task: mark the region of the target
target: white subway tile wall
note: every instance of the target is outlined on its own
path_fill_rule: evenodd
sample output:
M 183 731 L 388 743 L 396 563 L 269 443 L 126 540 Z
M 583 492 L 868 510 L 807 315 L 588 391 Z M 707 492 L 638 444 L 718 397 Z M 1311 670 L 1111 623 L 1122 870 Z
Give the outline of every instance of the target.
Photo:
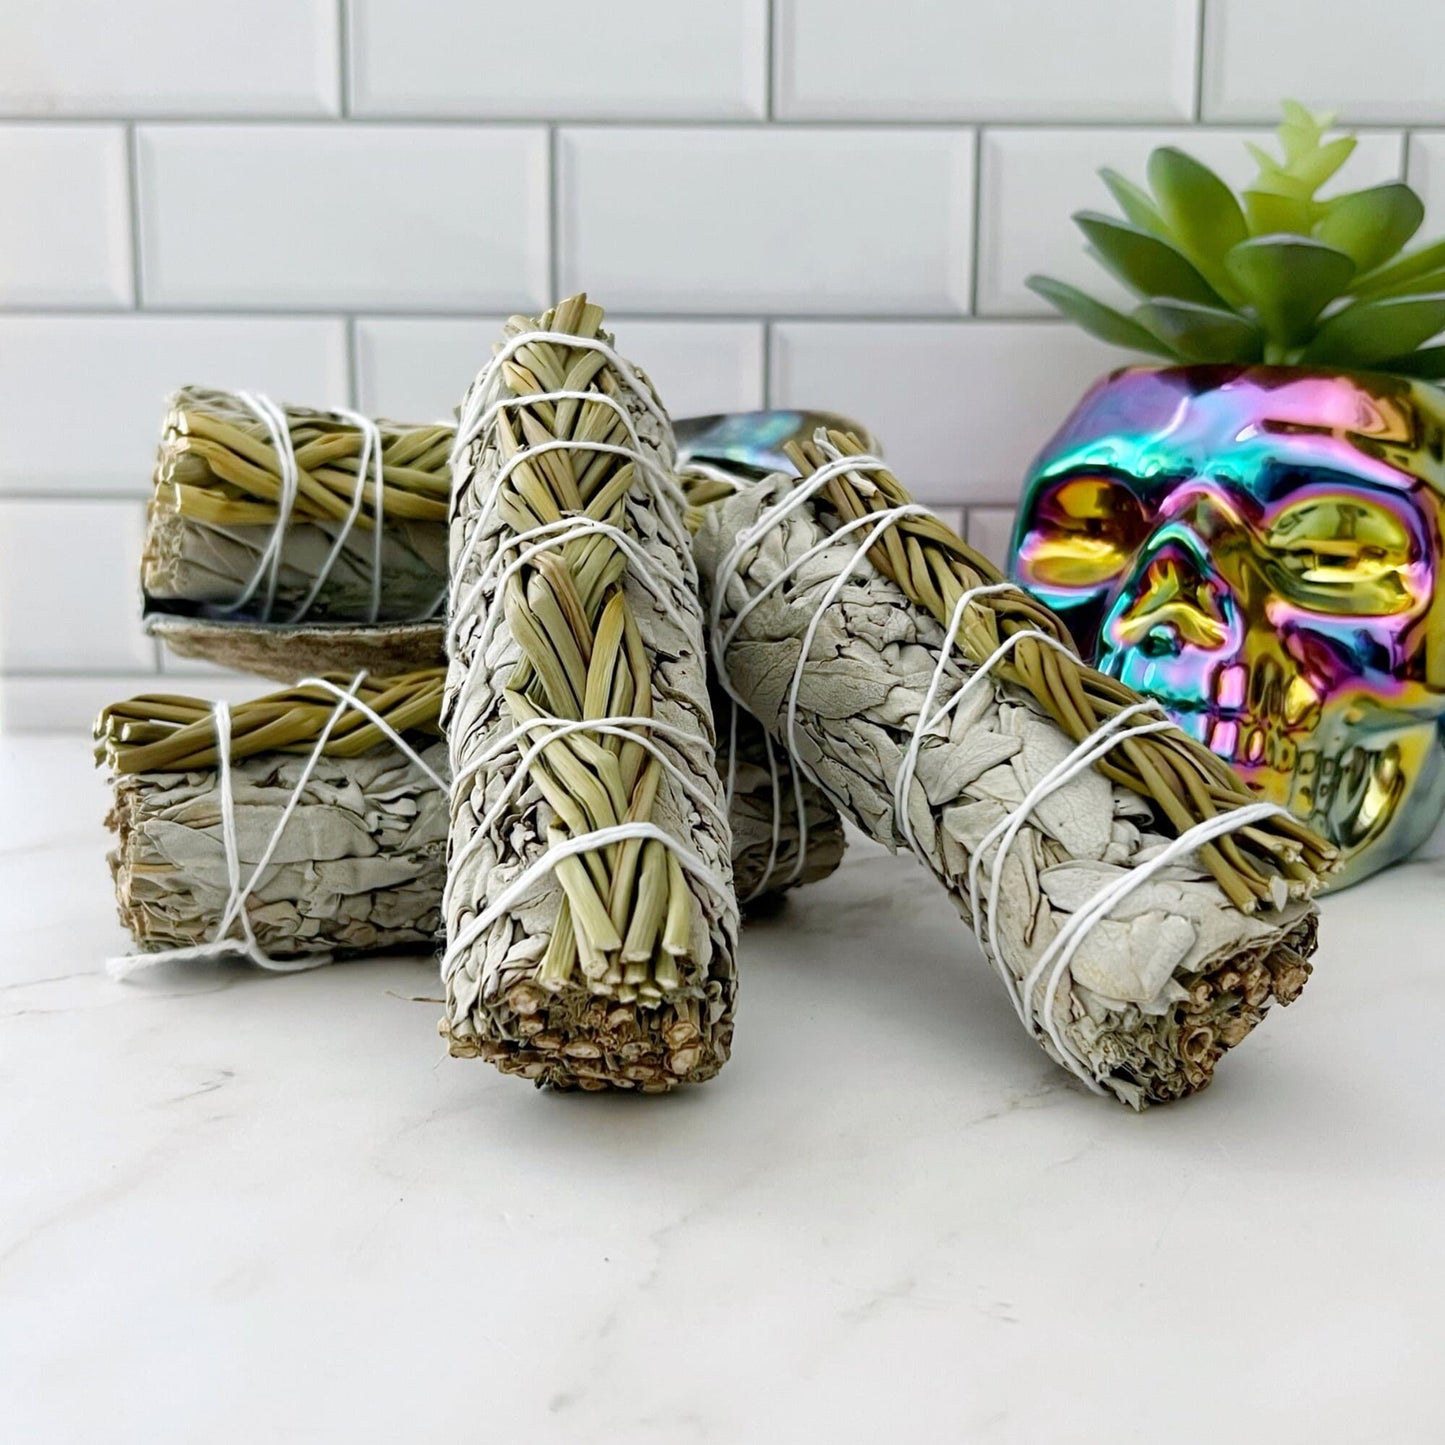
M 543 128 L 339 124 L 141 126 L 137 134 L 142 295 L 147 305 L 304 309 L 344 308 L 436 311 L 546 304 L 548 220 L 547 137 Z
M 766 112 L 768 32 L 766 0 L 607 0 L 549 0 L 544 4 L 466 4 L 453 0 L 351 0 L 351 112 L 357 116 L 490 118 L 667 120 L 764 118 Z
M 1110 204 L 1094 172 L 1107 163 L 1137 175 L 1154 144 L 1183 143 L 1237 181 L 1251 171 L 1241 141 L 1266 137 L 1282 94 L 1332 109 L 1365 130 L 1341 183 L 1357 185 L 1407 172 L 1428 199 L 1430 227 L 1445 228 L 1445 93 L 1433 58 L 1445 51 L 1445 7 L 1432 0 L 1112 0 L 1018 0 L 991 6 L 896 0 L 559 0 L 543 7 L 474 0 L 137 0 L 98 11 L 93 0 L 15 0 L 0 48 L 0 701 L 0 728 L 83 727 L 103 701 L 158 684 L 240 696 L 264 686 L 162 658 L 138 629 L 136 580 L 144 498 L 167 393 L 184 382 L 264 390 L 283 399 L 427 420 L 449 415 L 506 315 L 584 287 L 610 309 L 620 340 L 679 415 L 780 403 L 834 407 L 871 424 L 904 479 L 993 558 L 1004 558 L 1021 471 L 1093 376 L 1126 358 L 1055 321 L 1022 283 L 1035 269 L 1099 284 L 1068 218 L 1073 209 Z
M 34 125 L 0 127 L 0 194 L 8 198 L 0 208 L 0 303 L 21 306 L 129 306 L 133 300 L 129 186 L 125 130 L 117 125 Z
M 334 0 L 124 0 L 123 4 L 97 5 L 95 0 L 19 0 L 6 6 L 4 46 L 0 48 L 0 115 L 167 117 L 336 115 L 340 112 L 339 11 Z
M 891 464 L 913 492 L 929 502 L 1004 501 L 1015 495 L 1025 468 L 1056 423 L 1062 420 L 1093 378 L 1121 362 L 1120 354 L 1062 322 L 1005 322 L 966 320 L 909 322 L 779 322 L 773 327 L 772 395 L 780 405 L 834 409 L 866 422 L 879 438 Z
M 1195 0 L 1109 0 L 1108 4 L 1029 0 L 990 5 L 942 4 L 937 0 L 892 0 L 887 4 L 837 4 L 837 0 L 777 0 L 776 94 L 778 115 L 787 119 L 1024 121 L 1188 121 L 1194 98 L 1198 18 Z
M 499 334 L 503 316 L 458 319 L 363 317 L 356 322 L 358 407 L 370 414 L 409 419 L 442 419 L 450 416 L 469 380 L 482 363 Z M 763 322 L 635 320 L 609 314 L 621 351 L 646 372 L 676 415 L 754 409 L 764 405 L 764 326 Z
M 167 397 L 180 384 L 253 389 L 315 405 L 345 404 L 349 394 L 345 320 L 338 317 L 130 314 L 116 315 L 0 315 L 0 492 L 47 501 L 71 494 L 142 497 L 147 494 Z
M 1277 111 L 1279 97 L 1285 94 L 1315 108 L 1329 109 L 1351 123 L 1430 123 L 1440 121 L 1442 94 L 1439 57 L 1445 49 L 1445 6 L 1429 0 L 1251 0 L 1208 0 L 1205 18 L 1202 112 L 1205 119 L 1270 123 Z
M 718 127 L 708 128 L 564 128 L 558 138 L 558 243 L 561 290 L 589 287 L 621 308 L 712 313 L 748 311 L 789 313 L 958 314 L 968 310 L 974 134 L 966 128 Z

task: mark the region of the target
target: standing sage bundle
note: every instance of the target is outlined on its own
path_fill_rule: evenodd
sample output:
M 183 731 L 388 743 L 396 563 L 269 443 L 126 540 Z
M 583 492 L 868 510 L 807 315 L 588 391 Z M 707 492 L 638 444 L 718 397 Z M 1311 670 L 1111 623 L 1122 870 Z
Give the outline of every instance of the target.
M 729 863 L 728 829 L 707 692 L 702 620 L 669 420 L 646 379 L 617 355 L 601 328 L 602 310 L 577 295 L 537 319 L 515 317 L 464 401 L 454 455 L 448 676 L 444 716 L 453 773 L 450 860 L 444 908 L 446 1013 L 441 1026 L 454 1054 L 483 1056 L 506 1072 L 565 1087 L 663 1089 L 712 1077 L 728 1057 L 733 1017 L 737 912 Z
M 114 802 L 108 822 L 118 839 L 110 860 L 121 921 L 145 954 L 116 962 L 112 971 L 123 975 L 145 965 L 157 951 L 190 957 L 241 955 L 268 969 L 304 967 L 369 950 L 430 948 L 438 930 L 446 844 L 445 752 L 438 723 L 443 674 L 435 669 L 384 681 L 318 679 L 232 707 L 180 696 L 146 695 L 105 708 L 96 723 L 96 756 L 113 774 Z
M 1326 844 L 1275 807 L 1254 802 L 1224 765 L 1128 689 L 1082 665 L 1057 619 L 915 503 L 882 464 L 845 433 L 821 432 L 791 454 L 802 481 L 777 475 L 706 506 L 695 548 L 710 606 L 711 640 L 720 678 L 854 823 L 890 848 L 911 847 L 930 868 L 974 928 L 1026 1028 L 1052 1057 L 1087 1084 L 1139 1108 L 1206 1086 L 1220 1057 L 1249 1033 L 1274 999 L 1288 1004 L 1305 984 L 1317 916 L 1308 899 L 1333 858 Z

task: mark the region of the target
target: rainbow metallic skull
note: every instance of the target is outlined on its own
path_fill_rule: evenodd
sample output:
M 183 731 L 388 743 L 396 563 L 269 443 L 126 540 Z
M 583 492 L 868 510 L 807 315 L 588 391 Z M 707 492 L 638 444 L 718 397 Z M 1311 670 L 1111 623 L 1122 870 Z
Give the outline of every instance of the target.
M 1236 366 L 1127 369 L 1097 384 L 1044 449 L 1028 477 L 1011 553 L 1011 575 L 1064 616 L 1082 650 L 1101 670 L 1160 700 L 1181 726 L 1231 763 L 1254 790 L 1305 818 L 1343 851 L 1342 883 L 1353 882 L 1404 856 L 1429 834 L 1445 808 L 1445 604 L 1438 586 L 1445 521 L 1445 391 L 1399 378 Z

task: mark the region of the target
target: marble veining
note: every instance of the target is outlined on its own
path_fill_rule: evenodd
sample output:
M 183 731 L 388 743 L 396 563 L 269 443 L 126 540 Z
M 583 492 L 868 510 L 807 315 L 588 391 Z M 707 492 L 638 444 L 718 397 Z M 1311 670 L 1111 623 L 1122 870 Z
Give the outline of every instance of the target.
M 101 959 L 122 947 L 102 859 L 104 790 L 78 737 L 0 741 L 0 1423 L 5 1442 L 521 1440 L 675 1445 L 772 1440 L 1153 1441 L 1163 1421 L 1184 1439 L 1224 1430 L 1232 1441 L 1438 1441 L 1438 1345 L 1445 1323 L 1445 1253 L 1438 1226 L 1445 1172 L 1439 1020 L 1445 1017 L 1445 842 L 1326 903 L 1317 975 L 1296 1007 L 1274 1013 L 1200 1098 L 1138 1117 L 1081 1092 L 1030 1043 L 949 904 L 910 861 L 857 845 L 841 873 L 746 930 L 735 1058 L 713 1084 L 665 1098 L 555 1097 L 442 1053 L 432 962 L 386 958 L 276 979 L 234 969 L 165 970 L 123 986 L 103 977 Z

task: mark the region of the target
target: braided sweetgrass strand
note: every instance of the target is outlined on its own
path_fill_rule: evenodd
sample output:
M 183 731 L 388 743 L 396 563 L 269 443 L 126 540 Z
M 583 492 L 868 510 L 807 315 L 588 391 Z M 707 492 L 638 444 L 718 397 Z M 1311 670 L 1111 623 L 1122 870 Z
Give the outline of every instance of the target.
M 497 356 L 467 394 L 456 459 L 452 522 L 452 627 L 445 718 L 453 752 L 452 867 L 448 883 L 445 1035 L 454 1054 L 483 1056 L 507 1072 L 565 1087 L 664 1089 L 709 1078 L 726 1062 L 732 1031 L 736 905 L 730 883 L 728 834 L 707 694 L 701 611 L 675 478 L 671 429 L 646 382 L 612 354 L 599 309 L 579 295 L 538 319 L 512 317 Z M 488 906 L 530 869 L 541 870 L 524 897 L 492 918 Z M 588 835 L 627 824 L 656 831 L 588 848 Z M 542 399 L 550 392 L 594 393 L 600 400 Z
M 954 646 L 958 622 L 990 593 L 959 593 L 947 625 L 867 562 L 864 553 L 907 503 L 849 530 L 816 491 L 840 464 L 809 482 L 775 474 L 705 508 L 696 550 L 714 624 L 713 643 L 724 687 L 757 717 L 853 823 L 889 849 L 912 847 L 972 927 L 1022 1023 L 1046 1053 L 1092 1088 L 1139 1108 L 1205 1088 L 1222 1056 L 1246 1037 L 1272 1006 L 1297 997 L 1309 975 L 1317 912 L 1281 878 L 1278 894 L 1249 913 L 1234 905 L 1191 853 L 1203 836 L 1265 816 L 1269 805 L 1251 804 L 1246 815 L 1228 812 L 1171 842 L 1145 800 L 1091 765 L 1125 731 L 1141 737 L 1172 726 L 1142 701 L 1112 715 L 1106 736 L 1074 744 L 1037 699 L 996 671 L 1014 642 L 1005 637 L 980 664 Z M 866 479 L 880 465 L 871 459 L 855 469 Z
M 379 497 L 367 433 L 352 416 L 293 406 L 275 408 L 296 466 L 295 496 L 287 498 L 277 437 L 244 394 L 186 386 L 171 397 L 157 457 L 142 570 L 142 584 L 151 611 L 283 620 L 402 621 L 435 614 L 445 592 L 445 523 L 450 484 L 448 459 L 455 429 L 443 422 L 413 425 L 382 421 L 374 424 L 381 452 Z M 239 601 L 278 524 L 284 527 L 273 587 Z M 373 574 L 380 559 L 385 587 Z
M 117 775 L 189 771 L 216 767 L 218 760 L 212 703 L 195 697 L 166 694 L 144 694 L 103 708 L 94 726 L 96 759 Z M 337 707 L 338 694 L 319 681 L 271 693 L 231 706 L 231 762 L 268 752 L 310 754 Z M 389 678 L 364 678 L 357 682 L 339 673 L 327 680 L 351 693 L 398 734 L 410 732 L 433 738 L 440 736 L 439 716 L 445 675 L 441 668 L 432 668 Z M 369 713 L 347 705 L 332 725 L 321 752 L 327 757 L 358 757 L 389 738 Z
M 181 514 L 222 525 L 268 524 L 276 521 L 281 490 L 280 462 L 264 423 L 232 393 L 192 386 L 181 389 L 170 398 L 156 468 L 156 484 Z M 299 470 L 298 495 L 291 514 L 297 520 L 344 520 L 351 511 L 365 438 L 359 429 L 330 412 L 287 405 L 283 410 Z M 414 426 L 381 421 L 384 516 L 445 523 L 449 488 L 448 457 L 455 429 L 442 422 Z M 368 531 L 375 522 L 375 500 L 366 487 L 355 526 Z
M 1149 800 L 1167 833 L 1177 836 L 1198 823 L 1256 801 L 1224 761 L 1176 727 L 1149 736 L 1127 739 L 1105 753 L 1095 765 L 1104 776 Z M 1199 847 L 1199 857 L 1231 902 L 1246 912 L 1281 895 L 1307 898 L 1336 863 L 1336 851 L 1303 822 L 1281 814 Z M 1005 580 L 996 567 L 933 516 L 900 517 L 869 550 L 869 560 L 913 601 L 946 626 L 963 591 Z M 1131 688 L 1056 650 L 1025 636 L 995 669 L 998 678 L 1023 688 L 1043 706 L 1072 742 L 1079 742 L 1140 698 Z M 1074 648 L 1064 625 L 1046 606 L 1019 588 L 979 596 L 966 611 L 956 646 L 975 665 L 991 656 L 1003 640 L 1017 632 L 1040 631 Z M 909 501 L 911 497 L 890 471 L 870 466 L 866 473 L 849 471 L 828 479 L 818 499 L 844 523 Z M 788 453 L 804 479 L 832 460 L 866 454 L 861 441 L 849 434 L 829 430 L 802 444 L 788 443 Z

